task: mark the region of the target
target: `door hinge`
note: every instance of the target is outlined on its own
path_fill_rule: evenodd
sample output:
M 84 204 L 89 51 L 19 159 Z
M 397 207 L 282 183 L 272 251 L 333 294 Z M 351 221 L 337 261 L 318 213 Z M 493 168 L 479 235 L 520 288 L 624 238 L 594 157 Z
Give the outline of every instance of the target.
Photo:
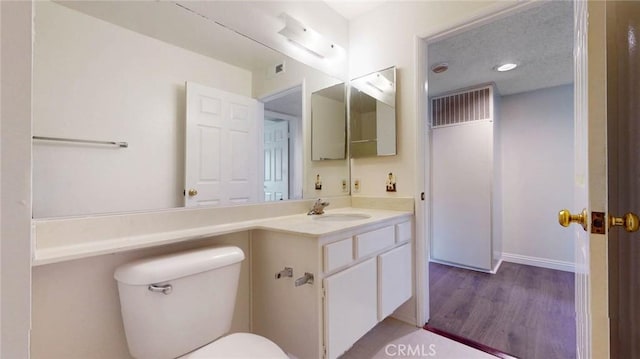
M 323 350 L 322 357 L 324 359 L 327 357 L 327 349 L 326 345 L 323 345 L 322 350 Z
M 322 290 L 322 297 L 323 299 L 326 298 L 326 289 L 323 285 Z

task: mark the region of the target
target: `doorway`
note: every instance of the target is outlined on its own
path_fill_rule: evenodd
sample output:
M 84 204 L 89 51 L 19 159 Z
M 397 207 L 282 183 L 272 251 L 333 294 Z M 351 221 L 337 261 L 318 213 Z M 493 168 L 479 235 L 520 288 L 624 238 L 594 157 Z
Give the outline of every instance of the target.
M 302 183 L 303 169 L 302 146 L 303 85 L 298 85 L 291 88 L 266 96 L 261 99 L 264 104 L 264 172 L 264 201 L 275 201 L 302 198 Z
M 431 204 L 427 221 L 431 247 L 431 263 L 431 303 L 435 303 L 439 297 L 449 298 L 462 292 L 464 282 L 480 291 L 461 296 L 464 300 L 447 308 L 431 305 L 431 318 L 437 318 L 442 310 L 451 310 L 443 315 L 460 321 L 457 334 L 462 334 L 471 326 L 481 326 L 480 330 L 493 336 L 506 338 L 504 347 L 496 348 L 523 358 L 550 357 L 538 348 L 550 343 L 535 343 L 535 333 L 561 328 L 563 338 L 572 337 L 571 353 L 562 352 L 561 357 L 575 357 L 575 325 L 573 296 L 567 297 L 567 291 L 552 285 L 570 286 L 568 293 L 573 294 L 574 240 L 571 233 L 565 232 L 557 225 L 556 212 L 565 203 L 573 203 L 573 57 L 573 4 L 569 2 L 549 2 L 518 7 L 487 20 L 427 39 L 426 65 L 429 119 L 443 112 L 453 121 L 427 124 L 428 179 Z M 564 321 L 558 325 L 540 319 L 546 316 L 532 311 L 521 327 L 496 330 L 498 322 L 511 319 L 505 305 L 508 301 L 525 299 L 515 305 L 529 310 L 527 299 L 545 284 L 537 284 L 547 276 L 551 285 L 546 292 L 550 307 L 563 308 Z M 489 160 L 479 171 L 488 178 L 481 194 L 476 190 L 452 202 L 439 191 L 442 182 L 456 190 L 456 179 L 473 180 L 477 174 L 467 172 L 480 162 L 466 163 L 471 157 L 464 152 L 474 136 L 484 136 L 482 151 L 488 152 Z M 484 134 L 470 130 L 479 123 L 463 120 L 471 115 L 478 100 L 469 93 L 488 86 L 493 91 L 494 117 L 477 119 L 490 122 Z M 464 226 L 478 219 L 480 207 L 484 209 L 483 235 L 489 239 L 481 248 L 489 257 L 481 267 L 474 259 L 475 253 L 459 254 L 477 245 L 476 226 Z M 481 283 L 493 279 L 504 279 L 518 290 L 498 289 L 483 298 L 481 291 L 490 291 Z M 437 280 L 434 276 L 452 272 L 451 296 L 433 289 Z M 484 311 L 494 314 L 474 323 L 472 305 L 484 307 Z M 500 71 L 500 66 L 509 63 L 516 65 L 511 71 Z M 517 298 L 522 288 L 534 290 Z M 460 183 L 458 192 L 462 192 L 470 184 Z M 466 202 L 472 196 L 476 205 L 480 200 L 482 207 Z M 488 337 L 478 336 L 475 341 L 490 341 Z M 558 153 L 565 154 L 563 161 L 557 161 Z M 446 137 L 440 136 L 439 129 L 446 129 Z M 509 262 L 500 267 L 500 259 Z M 562 183 L 568 188 L 556 188 Z M 449 213 L 443 221 L 440 216 Z

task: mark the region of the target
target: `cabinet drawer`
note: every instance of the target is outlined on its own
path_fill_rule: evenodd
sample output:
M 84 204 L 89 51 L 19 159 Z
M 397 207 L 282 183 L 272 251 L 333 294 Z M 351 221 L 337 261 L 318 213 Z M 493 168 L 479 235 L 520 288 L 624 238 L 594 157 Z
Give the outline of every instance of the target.
M 405 244 L 401 246 L 378 256 L 378 320 L 381 321 L 392 313 L 412 296 L 412 275 L 411 244 Z
M 353 245 L 352 238 L 347 238 L 324 246 L 324 272 L 328 272 L 346 265 L 353 261 Z
M 356 254 L 357 258 L 362 258 L 394 245 L 395 243 L 395 231 L 394 226 L 390 226 L 355 236 L 356 240 Z
M 407 221 L 402 223 L 396 224 L 396 243 L 403 243 L 408 242 L 411 240 L 412 236 L 412 223 L 411 221 Z

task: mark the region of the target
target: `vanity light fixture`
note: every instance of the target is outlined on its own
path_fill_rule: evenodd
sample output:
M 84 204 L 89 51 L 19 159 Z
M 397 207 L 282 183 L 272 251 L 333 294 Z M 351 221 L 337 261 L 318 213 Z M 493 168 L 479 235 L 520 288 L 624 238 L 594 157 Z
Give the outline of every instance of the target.
M 514 63 L 504 63 L 506 64 L 496 65 L 493 69 L 499 72 L 504 72 L 509 71 L 515 69 L 518 65 Z
M 377 100 L 387 104 L 393 107 L 395 106 L 395 92 L 396 90 L 393 82 L 380 72 L 375 72 L 355 79 L 351 81 L 351 86 L 361 92 Z
M 278 32 L 294 44 L 302 48 L 312 54 L 320 58 L 327 58 L 331 57 L 337 53 L 339 46 L 327 40 L 320 34 L 289 15 L 284 13 L 279 16 L 285 21 L 285 27 Z
M 393 84 L 385 77 L 379 73 L 375 73 L 374 75 L 368 77 L 367 80 L 367 84 L 375 88 L 381 92 L 389 91 L 393 89 Z
M 360 90 L 366 92 L 365 88 L 368 87 L 372 88 L 382 93 L 393 91 L 393 84 L 385 77 L 379 73 L 376 72 L 369 75 L 358 80 L 353 80 L 360 82 L 360 84 L 356 85 Z M 363 83 L 367 86 L 363 86 L 361 83 Z
M 380 93 L 384 93 L 384 89 L 383 91 L 380 87 L 377 86 L 373 83 L 369 81 L 367 81 L 366 84 L 370 86 L 374 89 L 380 92 Z

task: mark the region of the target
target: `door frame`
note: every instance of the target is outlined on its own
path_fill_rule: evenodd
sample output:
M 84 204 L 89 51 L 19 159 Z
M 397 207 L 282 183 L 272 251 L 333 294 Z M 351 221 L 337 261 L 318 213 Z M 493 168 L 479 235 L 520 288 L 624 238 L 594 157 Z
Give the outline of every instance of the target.
M 514 5 L 509 3 L 500 4 L 484 13 L 453 24 L 433 33 L 414 36 L 414 61 L 416 104 L 416 162 L 416 184 L 422 184 L 422 188 L 416 187 L 415 199 L 416 197 L 415 213 L 416 223 L 415 227 L 416 249 L 415 259 L 416 263 L 416 317 L 418 326 L 422 326 L 430 320 L 429 297 L 429 264 L 431 241 L 431 216 L 430 212 L 431 174 L 430 154 L 431 140 L 431 131 L 428 122 L 430 107 L 428 99 L 428 72 L 427 67 L 428 55 L 427 51 L 429 44 L 500 19 L 520 11 L 539 6 L 541 2 L 529 2 Z
M 581 66 L 576 66 L 576 76 L 584 80 L 576 86 L 576 114 L 579 110 L 582 114 L 576 117 L 576 124 L 580 123 L 584 128 L 582 136 L 576 135 L 584 140 L 586 152 L 586 171 L 585 178 L 576 177 L 576 187 L 582 183 L 583 191 L 587 201 L 586 206 L 589 213 L 602 212 L 608 214 L 607 157 L 607 61 L 606 2 L 602 1 L 575 1 L 576 30 L 582 35 L 581 42 L 574 45 L 580 45 L 580 51 L 575 51 L 576 60 L 582 61 Z M 603 234 L 590 233 L 591 224 L 587 233 L 582 232 L 584 253 L 579 253 L 578 242 L 576 246 L 576 259 L 583 259 L 581 276 L 576 275 L 576 285 L 580 284 L 583 288 L 577 288 L 576 295 L 581 291 L 584 299 L 576 309 L 585 313 L 584 321 L 576 324 L 584 326 L 584 330 L 578 333 L 578 358 L 610 358 L 610 341 L 608 267 L 608 230 Z M 572 210 L 579 211 L 584 207 L 577 207 Z M 582 283 L 577 281 L 580 276 Z

